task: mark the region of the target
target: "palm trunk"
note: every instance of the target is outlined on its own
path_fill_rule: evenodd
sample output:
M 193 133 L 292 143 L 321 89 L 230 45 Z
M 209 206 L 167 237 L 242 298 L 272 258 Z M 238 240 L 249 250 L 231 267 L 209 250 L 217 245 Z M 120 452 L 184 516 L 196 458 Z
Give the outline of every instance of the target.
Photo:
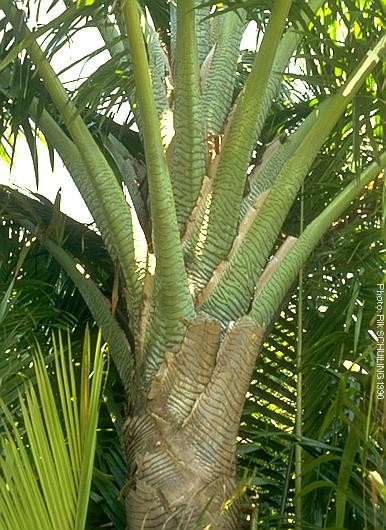
M 224 331 L 216 320 L 201 316 L 190 323 L 180 348 L 176 354 L 166 353 L 164 361 L 144 401 L 135 405 L 136 412 L 126 421 L 125 438 L 131 474 L 131 481 L 127 498 L 128 530 L 163 529 L 186 529 L 210 527 L 214 530 L 231 530 L 239 528 L 239 509 L 237 500 L 234 495 L 236 486 L 235 445 L 243 404 L 258 350 L 261 343 L 262 331 L 251 318 L 244 316 Z

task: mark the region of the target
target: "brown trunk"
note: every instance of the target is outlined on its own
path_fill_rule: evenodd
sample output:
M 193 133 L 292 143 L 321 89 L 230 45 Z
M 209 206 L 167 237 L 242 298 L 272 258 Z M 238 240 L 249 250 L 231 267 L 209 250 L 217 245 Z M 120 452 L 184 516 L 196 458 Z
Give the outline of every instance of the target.
M 201 315 L 188 325 L 186 334 L 178 352 L 174 354 L 166 352 L 164 361 L 152 384 L 141 411 L 127 420 L 125 432 L 128 460 L 131 467 L 131 479 L 127 501 L 128 530 L 157 529 L 191 529 L 234 530 L 239 528 L 238 502 L 234 495 L 236 486 L 235 453 L 235 443 L 245 396 L 262 336 L 262 330 L 247 316 L 230 325 L 224 334 L 218 322 Z

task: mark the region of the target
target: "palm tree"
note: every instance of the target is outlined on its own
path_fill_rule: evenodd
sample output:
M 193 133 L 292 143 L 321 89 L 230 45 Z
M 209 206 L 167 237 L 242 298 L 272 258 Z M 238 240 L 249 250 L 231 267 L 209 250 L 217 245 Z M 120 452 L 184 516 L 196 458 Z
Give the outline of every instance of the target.
M 37 128 L 43 133 L 50 148 L 59 153 L 91 212 L 115 268 L 112 303 L 108 303 L 91 271 L 81 271 L 63 236 L 63 219 L 57 208 L 48 224 L 30 214 L 21 216 L 24 227 L 40 241 L 72 279 L 102 330 L 127 394 L 128 406 L 123 433 L 129 474 L 126 499 L 128 528 L 201 528 L 231 529 L 239 527 L 240 506 L 236 475 L 236 440 L 245 398 L 265 338 L 305 264 L 332 223 L 340 219 L 357 195 L 372 186 L 386 160 L 372 132 L 363 158 L 357 144 L 366 118 L 372 127 L 380 126 L 375 95 L 381 79 L 379 65 L 386 43 L 375 2 L 358 2 L 349 17 L 345 11 L 329 25 L 329 8 L 316 0 L 306 4 L 284 0 L 256 10 L 250 1 L 216 10 L 211 18 L 209 6 L 190 0 L 180 0 L 162 8 L 156 3 L 144 7 L 133 0 L 127 0 L 108 16 L 102 3 L 71 5 L 52 22 L 33 31 L 27 27 L 26 14 L 8 0 L 0 0 L 0 7 L 5 14 L 0 83 L 5 105 L 4 122 L 22 128 L 32 147 Z M 71 33 L 80 19 L 99 29 L 111 58 L 71 98 L 49 61 L 66 32 Z M 317 174 L 321 193 L 307 225 L 294 232 L 286 227 L 300 191 Z M 109 110 L 118 97 L 129 101 L 138 133 L 126 130 L 100 114 L 100 94 Z M 258 52 L 238 63 L 241 37 L 250 14 L 257 14 L 261 31 Z M 319 154 L 329 139 L 333 165 L 324 172 L 318 171 Z M 300 78 L 305 95 L 296 102 L 287 93 L 294 78 Z M 137 218 L 148 246 L 145 257 L 135 243 Z M 301 63 L 307 74 L 288 73 L 287 86 L 282 87 L 283 73 Z M 358 97 L 365 99 L 370 114 L 362 118 L 358 115 Z M 339 175 L 339 189 L 329 187 L 331 173 Z M 354 131 L 354 145 L 346 140 L 347 131 Z M 331 38 L 320 44 L 315 41 L 327 33 Z M 42 36 L 52 36 L 44 50 Z M 126 312 L 125 318 L 118 318 L 117 308 Z M 335 44 L 345 38 L 346 49 Z M 303 516 L 298 502 L 298 525 Z M 165 32 L 165 16 L 171 23 Z M 130 206 L 124 196 L 128 189 Z

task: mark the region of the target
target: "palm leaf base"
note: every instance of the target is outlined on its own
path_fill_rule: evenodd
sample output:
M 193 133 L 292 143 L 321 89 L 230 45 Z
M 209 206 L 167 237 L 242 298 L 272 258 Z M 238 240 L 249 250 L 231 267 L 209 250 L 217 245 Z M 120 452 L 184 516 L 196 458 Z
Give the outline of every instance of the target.
M 130 530 L 157 528 L 172 529 L 212 528 L 218 530 L 231 530 L 239 528 L 239 505 L 236 493 L 235 456 L 235 444 L 242 410 L 252 371 L 262 338 L 262 331 L 252 319 L 244 317 L 231 324 L 224 330 L 219 322 L 202 314 L 188 324 L 186 333 L 178 352 L 174 354 L 166 352 L 163 363 L 152 384 L 145 400 L 134 405 L 135 412 L 126 423 L 125 431 L 128 459 L 131 466 L 132 478 L 127 499 L 128 522 Z

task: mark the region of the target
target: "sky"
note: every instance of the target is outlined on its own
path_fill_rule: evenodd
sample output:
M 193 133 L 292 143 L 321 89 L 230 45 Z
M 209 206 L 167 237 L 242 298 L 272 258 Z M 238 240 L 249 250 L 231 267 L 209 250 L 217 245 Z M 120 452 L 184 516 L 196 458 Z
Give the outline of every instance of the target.
M 17 141 L 13 167 L 11 171 L 6 163 L 0 158 L 0 184 L 6 184 L 18 187 L 22 191 L 38 192 L 53 202 L 60 187 L 61 190 L 61 210 L 66 214 L 81 222 L 88 223 L 92 222 L 92 218 L 82 198 L 58 155 L 55 156 L 54 169 L 52 170 L 47 148 L 42 141 L 38 149 L 39 177 L 39 186 L 37 187 L 32 161 L 26 141 L 21 136 Z M 52 65 L 56 72 L 60 72 L 67 65 L 103 45 L 101 38 L 97 30 L 88 28 L 81 31 L 82 40 L 75 39 L 54 55 Z M 72 68 L 61 75 L 62 82 L 70 84 L 77 83 L 78 78 L 90 75 L 105 60 L 109 57 L 107 52 L 103 52 L 92 60 Z M 255 22 L 251 22 L 245 32 L 241 44 L 241 49 L 255 49 L 256 43 L 257 28 Z M 39 23 L 46 23 L 50 19 L 58 15 L 60 11 L 53 9 L 50 15 L 46 20 L 39 18 Z M 124 107 L 115 118 L 123 122 L 128 112 Z

